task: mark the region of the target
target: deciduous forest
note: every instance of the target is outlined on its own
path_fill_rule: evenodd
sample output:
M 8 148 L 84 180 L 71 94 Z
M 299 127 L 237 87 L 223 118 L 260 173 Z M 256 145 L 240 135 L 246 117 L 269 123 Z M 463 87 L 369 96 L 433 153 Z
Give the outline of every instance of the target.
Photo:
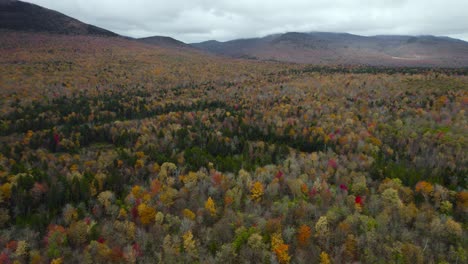
M 356 66 L 320 66 L 230 59 L 206 55 L 194 50 L 160 48 L 126 39 L 9 32 L 1 34 L 0 47 L 0 263 L 323 263 L 468 263 L 467 225 L 468 221 L 467 159 L 468 145 L 468 69 L 395 68 Z

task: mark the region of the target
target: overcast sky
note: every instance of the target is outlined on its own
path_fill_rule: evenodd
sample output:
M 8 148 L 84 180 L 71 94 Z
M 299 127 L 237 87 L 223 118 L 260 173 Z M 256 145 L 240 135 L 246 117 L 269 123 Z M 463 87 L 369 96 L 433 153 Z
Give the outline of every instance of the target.
M 468 41 L 468 0 L 25 0 L 55 10 L 85 22 L 113 31 L 119 34 L 134 37 L 144 37 L 158 35 L 170 36 L 188 43 L 214 39 L 224 41 L 238 38 L 257 37 L 290 31 L 303 32 L 317 31 L 336 32 L 345 32 L 363 35 L 392 34 L 421 35 L 425 34 L 449 36 Z

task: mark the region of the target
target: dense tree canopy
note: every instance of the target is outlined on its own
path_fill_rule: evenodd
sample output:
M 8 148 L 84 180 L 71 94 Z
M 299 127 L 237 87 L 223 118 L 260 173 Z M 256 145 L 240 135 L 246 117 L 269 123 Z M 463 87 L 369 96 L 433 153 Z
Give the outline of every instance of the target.
M 466 228 L 468 216 L 467 165 L 467 137 L 468 79 L 461 70 L 381 69 L 358 67 L 317 68 L 301 65 L 237 61 L 147 46 L 130 41 L 76 36 L 27 35 L 8 33 L 9 38 L 0 39 L 0 139 L 0 263 L 364 263 L 464 263 L 468 261 Z

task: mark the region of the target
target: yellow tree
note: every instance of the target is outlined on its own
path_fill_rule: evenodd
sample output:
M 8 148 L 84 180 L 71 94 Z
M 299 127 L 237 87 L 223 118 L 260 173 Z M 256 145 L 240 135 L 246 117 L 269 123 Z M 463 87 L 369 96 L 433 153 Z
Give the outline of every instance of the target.
M 183 234 L 183 245 L 185 252 L 189 253 L 189 254 L 193 255 L 197 254 L 196 243 L 193 237 L 193 235 L 191 231 L 189 231 Z
M 212 198 L 210 196 L 205 203 L 205 209 L 209 211 L 212 216 L 215 216 L 216 214 L 216 209 L 215 204 Z
M 256 181 L 252 186 L 250 192 L 251 190 L 251 199 L 257 202 L 259 202 L 261 199 L 264 193 L 264 187 L 262 183 L 258 181 Z
M 155 219 L 156 212 L 155 209 L 150 206 L 149 206 L 144 203 L 140 203 L 142 204 L 138 205 L 138 214 L 140 218 L 141 223 L 144 224 L 148 224 L 152 223 Z
M 321 252 L 320 257 L 320 264 L 329 264 L 331 263 L 329 255 L 325 252 Z

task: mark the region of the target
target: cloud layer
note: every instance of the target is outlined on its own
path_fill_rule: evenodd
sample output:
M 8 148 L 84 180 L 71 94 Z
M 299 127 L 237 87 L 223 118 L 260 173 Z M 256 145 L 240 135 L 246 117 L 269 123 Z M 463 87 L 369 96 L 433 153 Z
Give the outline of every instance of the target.
M 269 34 L 296 31 L 302 32 L 315 31 L 345 32 L 363 35 L 398 34 L 411 35 L 439 35 L 455 37 L 468 41 L 468 1 L 464 0 L 316 0 L 258 0 L 254 1 L 250 0 L 132 0 L 25 0 L 55 10 L 85 22 L 131 37 L 144 37 L 156 35 L 170 36 L 188 43 L 214 39 L 222 41 L 233 39 L 264 36 Z

